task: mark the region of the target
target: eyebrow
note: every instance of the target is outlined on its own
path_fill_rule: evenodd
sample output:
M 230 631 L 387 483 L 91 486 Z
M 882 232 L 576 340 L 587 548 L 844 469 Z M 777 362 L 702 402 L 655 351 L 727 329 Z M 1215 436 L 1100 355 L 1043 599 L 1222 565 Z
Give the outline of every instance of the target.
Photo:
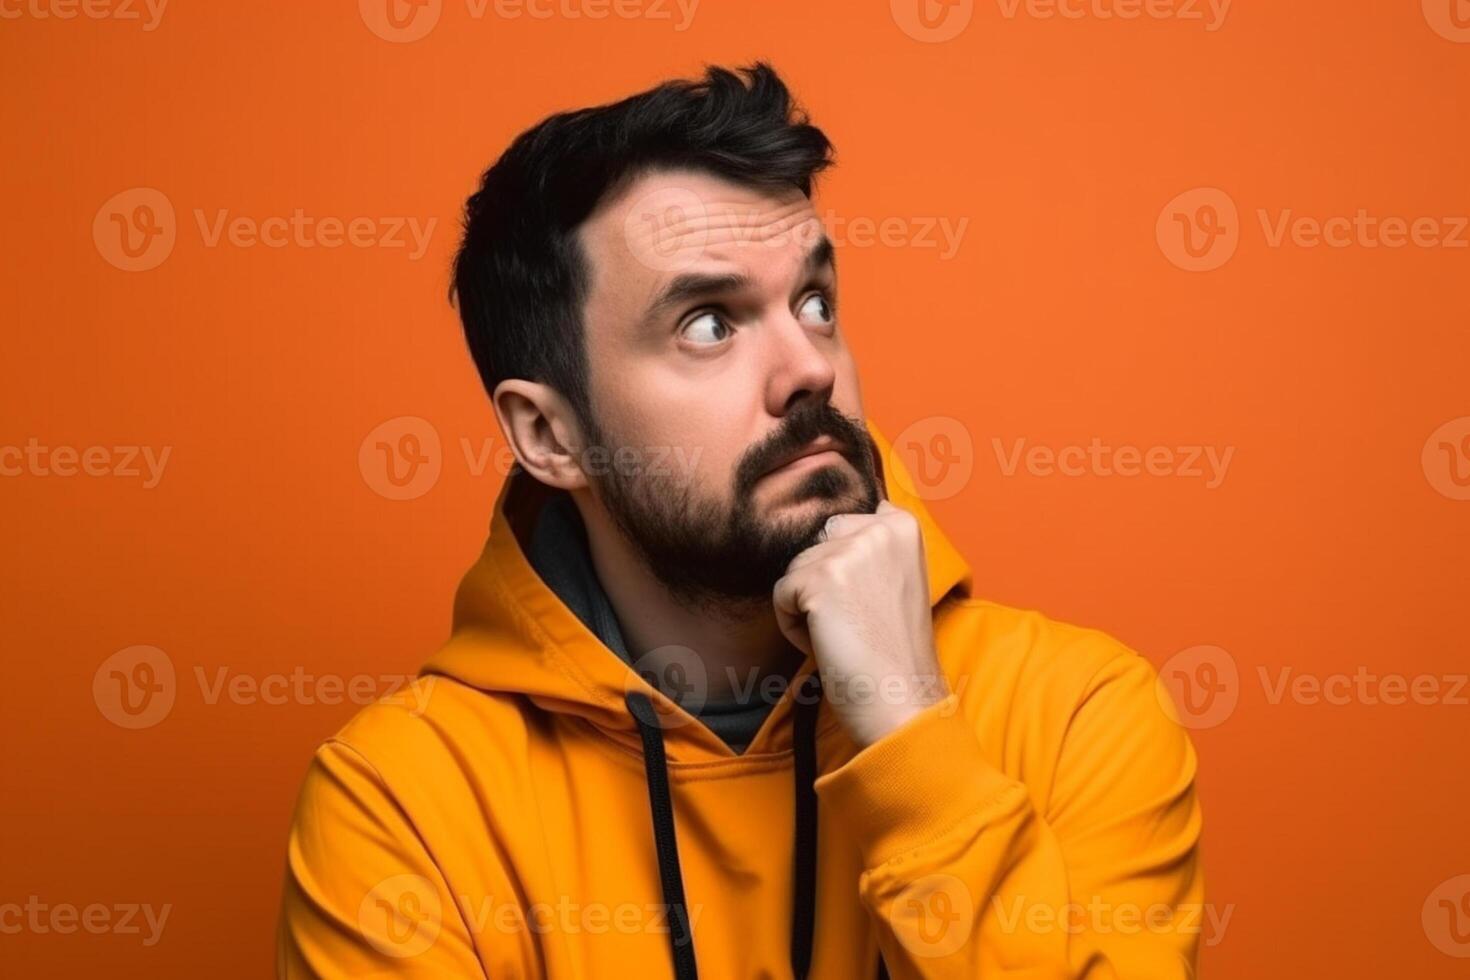
M 750 287 L 752 279 L 741 273 L 712 274 L 700 273 L 684 273 L 675 277 L 650 304 L 645 314 L 645 321 L 653 321 L 669 308 L 678 306 L 688 301 L 717 294 L 735 292 Z M 803 273 L 808 276 L 827 266 L 835 273 L 835 248 L 825 233 L 808 252 L 803 261 Z

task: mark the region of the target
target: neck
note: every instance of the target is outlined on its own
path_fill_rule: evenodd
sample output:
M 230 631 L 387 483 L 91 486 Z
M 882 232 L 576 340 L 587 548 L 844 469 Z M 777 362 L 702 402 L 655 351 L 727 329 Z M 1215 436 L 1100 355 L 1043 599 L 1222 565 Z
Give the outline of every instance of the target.
M 709 599 L 695 604 L 675 596 L 649 569 L 633 546 L 607 516 L 585 499 L 578 498 L 593 567 L 615 612 L 630 656 L 641 672 L 663 679 L 666 667 L 689 662 L 688 650 L 695 651 L 706 677 L 705 701 L 715 702 L 747 697 L 773 676 L 787 681 L 798 670 L 804 655 L 788 642 L 780 630 L 771 601 L 765 597 L 751 600 Z

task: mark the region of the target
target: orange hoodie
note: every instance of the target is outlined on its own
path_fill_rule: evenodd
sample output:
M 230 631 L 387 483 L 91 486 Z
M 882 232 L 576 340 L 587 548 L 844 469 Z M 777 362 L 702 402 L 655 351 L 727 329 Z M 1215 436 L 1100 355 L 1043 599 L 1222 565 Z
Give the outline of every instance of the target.
M 808 660 L 742 755 L 648 684 L 588 630 L 533 571 L 521 547 L 546 493 L 524 474 L 510 478 L 496 506 L 488 543 L 457 591 L 453 635 L 411 686 L 364 710 L 315 752 L 293 819 L 278 943 L 281 976 L 545 977 L 732 978 L 962 978 L 1193 978 L 1204 914 L 1194 748 L 1158 698 L 1152 666 L 1109 636 L 971 597 L 969 568 L 927 513 L 890 445 L 870 423 L 889 500 L 918 516 L 924 536 L 937 651 L 952 694 L 861 752 L 845 735 L 827 703 L 795 696 L 814 665 Z

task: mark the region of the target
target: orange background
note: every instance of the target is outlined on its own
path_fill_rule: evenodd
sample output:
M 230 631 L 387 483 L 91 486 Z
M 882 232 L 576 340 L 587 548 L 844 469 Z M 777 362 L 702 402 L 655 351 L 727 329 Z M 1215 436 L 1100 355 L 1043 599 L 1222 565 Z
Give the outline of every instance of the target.
M 24 473 L 0 478 L 4 533 L 0 902 L 171 904 L 161 942 L 145 948 L 137 935 L 0 934 L 6 975 L 268 976 L 289 812 L 313 745 L 354 712 L 353 704 L 209 702 L 195 676 L 410 674 L 446 634 L 452 589 L 480 546 L 502 474 L 466 463 L 496 431 L 445 296 L 459 209 L 481 171 L 517 132 L 554 110 L 610 100 L 702 65 L 770 58 L 838 146 L 840 164 L 822 184 L 819 206 L 849 218 L 969 221 L 956 255 L 917 243 L 840 244 L 844 322 L 859 355 L 869 413 L 889 439 L 935 415 L 959 420 L 974 475 L 931 509 L 975 566 L 979 594 L 1109 630 L 1159 664 L 1201 643 L 1222 647 L 1240 671 L 1234 712 L 1192 735 L 1201 755 L 1208 899 L 1232 917 L 1202 961 L 1210 977 L 1464 977 L 1468 962 L 1437 948 L 1420 912 L 1436 887 L 1470 871 L 1465 758 L 1470 707 L 1272 701 L 1257 673 L 1463 675 L 1470 503 L 1447 496 L 1430 433 L 1470 414 L 1470 248 L 1272 245 L 1258 215 L 1444 217 L 1470 215 L 1470 44 L 1454 41 L 1446 3 L 1236 0 L 1216 31 L 1199 20 L 1041 17 L 994 0 L 954 8 L 969 24 L 943 43 L 913 36 L 913 3 L 701 1 L 686 31 L 670 19 L 505 16 L 446 0 L 431 31 L 412 43 L 384 40 L 353 3 L 170 3 L 153 31 L 132 20 L 40 17 L 44 0 L 0 0 L 0 98 L 4 344 L 0 445 L 172 447 L 162 481 Z M 426 254 L 414 261 L 404 248 L 207 245 L 195 217 L 292 215 L 438 219 Z M 1105 445 L 1234 447 L 1226 479 L 1005 474 L 994 445 L 1086 446 Z M 113 653 L 144 643 L 164 650 L 178 675 L 168 717 L 140 731 L 114 725 L 93 695 L 94 674 Z M 369 431 L 401 415 L 425 418 L 442 439 L 439 480 L 414 500 L 385 499 L 358 454 Z M 92 230 L 104 201 L 138 187 L 159 190 L 176 211 L 176 246 L 155 269 L 122 271 Z M 1174 264 L 1160 212 L 1180 192 L 1220 189 L 1238 208 L 1236 253 L 1210 272 Z

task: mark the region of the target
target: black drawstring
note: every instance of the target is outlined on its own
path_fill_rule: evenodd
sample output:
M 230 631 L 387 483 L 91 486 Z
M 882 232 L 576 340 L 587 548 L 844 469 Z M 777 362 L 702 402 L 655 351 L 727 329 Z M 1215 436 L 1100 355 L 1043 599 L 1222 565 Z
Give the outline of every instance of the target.
M 815 725 L 821 698 L 820 676 L 812 672 L 798 688 L 794 710 L 795 804 L 793 874 L 794 883 L 790 959 L 794 980 L 806 980 L 811 964 L 816 905 L 817 825 L 817 798 L 814 787 L 817 771 Z
M 684 894 L 675 833 L 673 811 L 661 726 L 655 711 L 646 695 L 631 691 L 626 698 L 627 707 L 638 724 L 643 743 L 646 780 L 648 785 L 654 832 L 664 903 L 667 907 L 670 924 L 670 941 L 677 980 L 696 980 L 697 971 L 690 920 Z
M 817 772 L 815 725 L 822 697 L 820 679 L 815 673 L 808 675 L 797 692 L 794 709 L 795 803 L 793 871 L 794 880 L 790 959 L 795 980 L 806 980 L 810 970 L 816 911 L 816 877 L 818 837 L 817 800 L 814 784 Z M 626 705 L 638 725 L 643 744 L 645 768 L 664 903 L 669 908 L 670 938 L 676 980 L 695 980 L 697 972 L 691 924 L 684 893 L 674 827 L 674 817 L 661 723 L 648 697 L 638 691 L 626 695 Z M 878 977 L 887 980 L 887 971 L 880 954 Z

